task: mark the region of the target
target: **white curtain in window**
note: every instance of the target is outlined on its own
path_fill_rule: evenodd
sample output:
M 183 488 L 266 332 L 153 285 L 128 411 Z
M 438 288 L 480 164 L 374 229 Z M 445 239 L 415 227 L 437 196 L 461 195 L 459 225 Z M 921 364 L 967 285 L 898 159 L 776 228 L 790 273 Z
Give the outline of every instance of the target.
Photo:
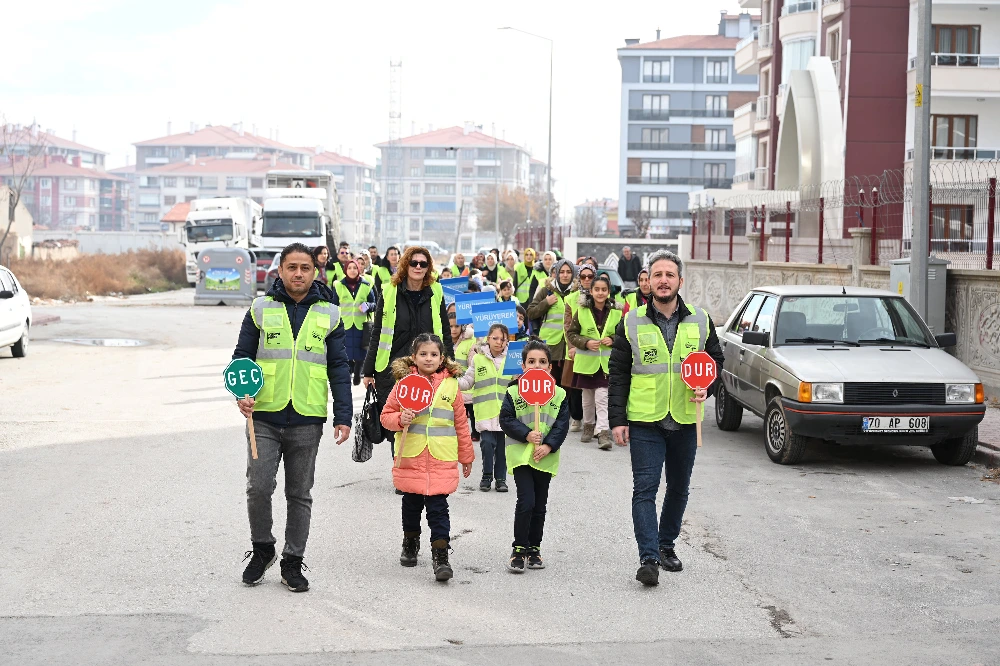
M 797 41 L 784 43 L 783 46 L 782 74 L 781 83 L 786 85 L 790 80 L 790 72 L 794 70 L 802 70 L 806 69 L 809 59 L 814 55 L 815 49 L 815 39 L 806 39 Z

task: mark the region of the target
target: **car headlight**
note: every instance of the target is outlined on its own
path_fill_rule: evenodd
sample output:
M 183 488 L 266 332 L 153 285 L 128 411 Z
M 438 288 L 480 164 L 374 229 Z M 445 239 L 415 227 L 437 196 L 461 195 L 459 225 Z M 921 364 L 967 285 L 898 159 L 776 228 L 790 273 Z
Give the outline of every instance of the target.
M 970 404 L 975 402 L 976 396 L 976 384 L 946 384 L 946 404 Z
M 801 382 L 799 388 L 799 402 L 825 403 L 843 403 L 843 383 L 813 383 Z

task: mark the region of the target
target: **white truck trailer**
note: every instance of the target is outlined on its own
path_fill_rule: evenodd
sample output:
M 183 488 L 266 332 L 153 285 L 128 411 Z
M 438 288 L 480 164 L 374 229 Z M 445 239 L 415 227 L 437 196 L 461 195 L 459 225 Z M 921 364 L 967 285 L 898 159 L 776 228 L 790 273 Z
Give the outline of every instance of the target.
M 208 248 L 237 247 L 254 250 L 251 240 L 254 231 L 260 224 L 263 209 L 261 205 L 248 198 L 219 197 L 215 198 L 193 200 L 181 234 L 181 242 L 186 248 L 186 270 L 188 282 L 193 285 L 197 282 L 199 269 L 197 259 L 200 252 Z

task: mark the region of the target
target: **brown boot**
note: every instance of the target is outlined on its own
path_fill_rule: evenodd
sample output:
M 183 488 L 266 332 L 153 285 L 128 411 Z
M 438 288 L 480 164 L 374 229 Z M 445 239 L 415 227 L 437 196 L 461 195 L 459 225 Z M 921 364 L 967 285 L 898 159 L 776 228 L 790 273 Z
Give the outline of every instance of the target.
M 583 423 L 583 430 L 581 438 L 581 442 L 587 443 L 593 440 L 595 428 L 596 424 L 591 424 Z
M 606 430 L 601 432 L 597 434 L 598 439 L 599 449 L 607 451 L 612 449 L 612 440 L 611 433 Z
M 577 432 L 581 430 L 581 421 L 575 419 L 571 419 L 570 422 L 569 432 Z

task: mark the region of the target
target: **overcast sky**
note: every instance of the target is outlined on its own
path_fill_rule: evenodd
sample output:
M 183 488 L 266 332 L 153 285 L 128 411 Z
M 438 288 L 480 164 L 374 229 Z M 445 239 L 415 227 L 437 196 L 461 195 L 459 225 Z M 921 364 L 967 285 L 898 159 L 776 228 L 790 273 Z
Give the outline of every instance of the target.
M 548 72 L 548 43 L 497 27 L 512 26 L 554 39 L 553 172 L 558 181 L 553 195 L 565 206 L 618 193 L 620 73 L 616 52 L 626 38 L 654 39 L 657 26 L 664 36 L 716 33 L 720 10 L 739 11 L 736 1 L 675 0 L 585 3 L 510 0 L 504 4 L 477 2 L 383 2 L 216 0 L 52 0 L 44 3 L 11 2 L 4 12 L 6 66 L 0 69 L 0 112 L 10 122 L 37 123 L 67 138 L 77 129 L 77 141 L 109 152 L 108 167 L 117 167 L 134 158 L 133 142 L 165 136 L 169 119 L 175 133 L 187 130 L 190 122 L 230 125 L 241 120 L 266 136 L 270 128 L 280 128 L 279 140 L 294 145 L 321 145 L 375 164 L 375 143 L 388 139 L 389 59 L 401 59 L 403 135 L 432 125 L 435 129 L 474 120 L 489 133 L 494 122 L 500 137 L 527 146 L 537 159 L 546 159 Z

